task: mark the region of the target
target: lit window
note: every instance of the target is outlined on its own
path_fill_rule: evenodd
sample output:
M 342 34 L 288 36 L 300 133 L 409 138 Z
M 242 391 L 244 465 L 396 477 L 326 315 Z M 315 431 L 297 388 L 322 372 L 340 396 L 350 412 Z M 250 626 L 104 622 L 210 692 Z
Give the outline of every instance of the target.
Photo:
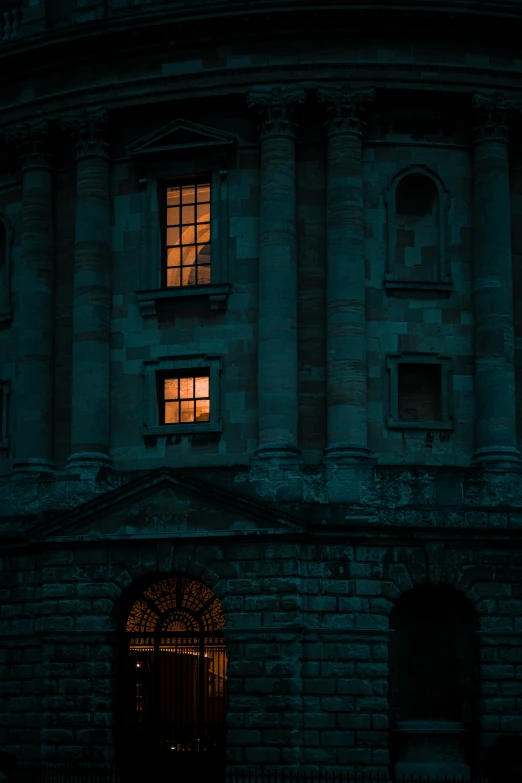
M 198 373 L 198 375 L 188 375 L 164 378 L 162 401 L 163 424 L 176 424 L 210 422 L 210 414 L 209 375 Z
M 210 284 L 211 280 L 210 266 L 211 262 L 210 223 L 210 183 L 169 186 L 166 191 L 166 286 L 171 287 L 192 286 Z

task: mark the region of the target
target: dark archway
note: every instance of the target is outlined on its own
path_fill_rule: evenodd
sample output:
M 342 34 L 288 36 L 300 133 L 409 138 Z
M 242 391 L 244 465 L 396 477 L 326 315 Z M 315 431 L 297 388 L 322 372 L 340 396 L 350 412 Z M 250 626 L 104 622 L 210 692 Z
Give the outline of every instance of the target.
M 225 762 L 226 698 L 225 686 L 227 661 L 223 639 L 224 615 L 219 601 L 210 588 L 198 580 L 182 575 L 172 575 L 161 579 L 143 588 L 132 604 L 126 616 L 124 631 L 123 680 L 123 728 L 121 746 L 122 765 L 128 777 L 142 778 L 151 772 L 169 775 L 203 775 L 207 769 L 218 775 Z
M 419 758 L 419 765 L 427 763 L 426 769 L 437 769 L 436 765 L 453 765 L 454 770 L 476 769 L 476 761 L 479 724 L 477 691 L 479 661 L 477 637 L 478 617 L 472 604 L 463 594 L 450 586 L 416 586 L 401 596 L 390 615 L 390 626 L 393 631 L 390 642 L 390 711 L 392 718 L 394 762 L 409 771 L 410 759 Z M 426 751 L 417 750 L 422 746 Z M 448 766 L 448 774 L 453 774 Z M 442 766 L 439 771 L 444 774 Z

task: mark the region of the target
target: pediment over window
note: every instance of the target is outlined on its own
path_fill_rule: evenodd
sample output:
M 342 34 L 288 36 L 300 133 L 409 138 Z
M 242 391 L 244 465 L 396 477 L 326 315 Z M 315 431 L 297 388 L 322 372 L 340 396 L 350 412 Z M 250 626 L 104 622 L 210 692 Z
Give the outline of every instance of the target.
M 137 140 L 127 147 L 128 153 L 135 157 L 147 156 L 157 154 L 163 154 L 180 150 L 196 148 L 229 147 L 238 143 L 235 135 L 228 132 L 191 122 L 179 118 L 170 123 Z
M 31 540 L 74 540 L 155 539 L 165 537 L 193 537 L 213 535 L 237 535 L 262 532 L 281 533 L 295 532 L 302 529 L 300 522 L 284 512 L 242 496 L 237 493 L 179 473 L 174 469 L 162 468 L 141 476 L 103 495 L 60 514 L 49 521 L 35 525 L 26 531 L 26 537 Z

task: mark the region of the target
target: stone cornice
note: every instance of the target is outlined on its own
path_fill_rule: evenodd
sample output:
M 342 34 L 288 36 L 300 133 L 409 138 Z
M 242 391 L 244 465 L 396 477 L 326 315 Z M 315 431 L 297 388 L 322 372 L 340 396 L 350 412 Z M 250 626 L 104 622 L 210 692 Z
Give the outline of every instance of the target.
M 341 87 L 322 88 L 318 89 L 318 98 L 321 103 L 326 103 L 328 112 L 332 115 L 328 125 L 329 136 L 338 133 L 346 133 L 362 135 L 365 124 L 363 116 L 369 104 L 375 100 L 375 91 L 370 88 L 355 91 L 349 84 Z
M 475 143 L 490 140 L 508 141 L 511 123 L 516 114 L 521 112 L 522 104 L 511 99 L 499 92 L 489 94 L 476 92 L 473 96 L 472 100 L 473 120 L 474 118 L 473 135 Z
M 299 87 L 275 87 L 252 90 L 247 97 L 247 104 L 249 108 L 256 107 L 261 117 L 262 121 L 260 128 L 262 138 L 271 135 L 293 135 L 294 127 L 292 117 L 296 104 L 304 103 L 306 96 L 305 90 Z
M 37 121 L 25 123 L 21 126 L 8 129 L 2 133 L 3 138 L 6 144 L 14 149 L 20 157 L 20 162 L 22 170 L 29 168 L 47 168 L 50 164 L 50 152 L 49 148 L 50 138 L 50 124 L 45 120 L 37 120 Z
M 94 156 L 108 157 L 108 144 L 106 140 L 106 136 L 108 125 L 108 117 L 107 113 L 103 108 L 95 111 L 84 111 L 72 116 L 64 118 L 60 120 L 60 125 L 64 130 L 69 131 L 76 145 L 77 157 Z

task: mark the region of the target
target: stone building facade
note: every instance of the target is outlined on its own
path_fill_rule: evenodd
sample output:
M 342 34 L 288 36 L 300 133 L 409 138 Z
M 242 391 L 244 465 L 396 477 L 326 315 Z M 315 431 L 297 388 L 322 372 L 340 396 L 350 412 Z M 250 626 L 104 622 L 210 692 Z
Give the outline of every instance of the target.
M 522 736 L 522 352 L 522 144 L 522 62 L 519 49 L 522 3 L 481 0 L 295 3 L 110 0 L 3 0 L 0 4 L 0 248 L 1 746 L 28 761 L 122 761 L 138 699 L 177 700 L 160 664 L 189 631 L 205 647 L 192 653 L 201 662 L 214 642 L 221 668 L 205 670 L 204 687 L 222 711 L 214 721 L 229 768 L 304 768 L 311 771 L 370 770 L 391 775 L 420 772 L 482 775 L 495 742 Z M 127 677 L 128 663 L 149 656 L 156 690 Z M 171 769 L 188 754 L 167 754 Z

